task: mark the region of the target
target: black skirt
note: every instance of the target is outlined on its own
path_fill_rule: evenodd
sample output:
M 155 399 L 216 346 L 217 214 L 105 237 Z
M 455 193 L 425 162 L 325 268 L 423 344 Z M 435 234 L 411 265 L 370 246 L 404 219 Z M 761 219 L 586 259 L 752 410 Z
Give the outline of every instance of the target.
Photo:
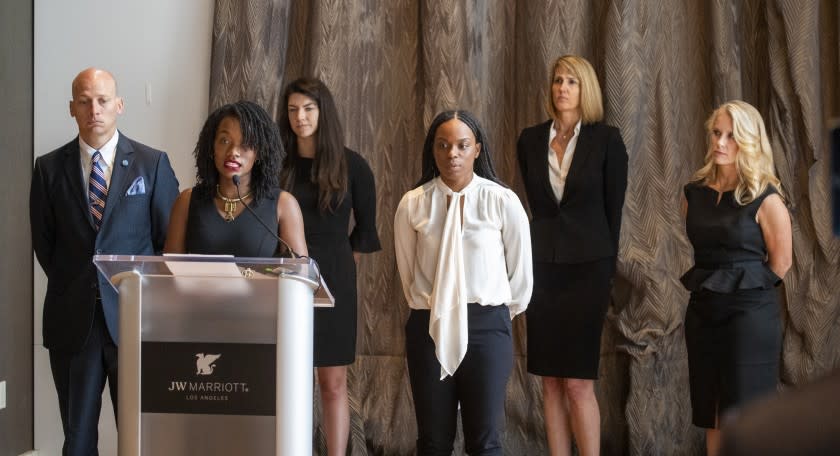
M 354 363 L 356 350 L 357 312 L 356 267 L 350 244 L 344 239 L 325 236 L 311 236 L 309 241 L 309 255 L 318 261 L 321 273 L 335 300 L 335 307 L 318 307 L 314 309 L 314 367 L 344 366 Z
M 531 374 L 563 378 L 598 379 L 602 328 L 610 298 L 611 280 L 615 270 L 615 257 L 610 257 L 589 262 L 573 264 L 535 263 L 533 296 L 526 312 L 527 334 L 527 369 Z
M 685 319 L 685 336 L 688 355 L 690 388 L 693 424 L 705 428 L 716 428 L 716 416 L 723 416 L 726 410 L 760 396 L 775 391 L 779 375 L 779 363 L 782 336 L 778 295 L 778 289 L 738 290 L 732 293 L 719 293 L 706 290 L 691 293 Z

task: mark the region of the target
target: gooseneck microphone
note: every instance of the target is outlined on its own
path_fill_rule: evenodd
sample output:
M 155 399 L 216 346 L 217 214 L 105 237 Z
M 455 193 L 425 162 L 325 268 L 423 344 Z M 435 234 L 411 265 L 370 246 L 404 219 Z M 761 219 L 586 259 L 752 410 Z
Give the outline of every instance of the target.
M 259 217 L 256 213 L 242 198 L 240 191 L 240 175 L 233 175 L 232 179 L 237 191 L 237 196 L 242 204 L 267 231 L 282 245 L 288 250 L 293 258 L 300 258 L 300 255 L 295 252 L 292 248 Z

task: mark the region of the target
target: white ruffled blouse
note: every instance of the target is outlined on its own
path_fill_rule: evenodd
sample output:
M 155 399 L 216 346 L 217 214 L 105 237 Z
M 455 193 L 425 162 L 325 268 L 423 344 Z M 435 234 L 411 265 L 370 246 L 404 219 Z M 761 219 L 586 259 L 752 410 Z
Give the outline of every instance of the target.
M 467 349 L 468 331 L 466 306 L 468 302 L 484 305 L 507 305 L 512 318 L 526 309 L 532 292 L 533 278 L 529 221 L 520 200 L 513 191 L 474 174 L 471 182 L 459 192 L 454 192 L 438 178 L 408 192 L 402 198 L 397 209 L 394 223 L 395 253 L 404 293 L 409 306 L 414 309 L 431 309 L 429 332 L 436 345 L 436 354 L 441 366 L 441 379 L 453 374 L 463 359 Z

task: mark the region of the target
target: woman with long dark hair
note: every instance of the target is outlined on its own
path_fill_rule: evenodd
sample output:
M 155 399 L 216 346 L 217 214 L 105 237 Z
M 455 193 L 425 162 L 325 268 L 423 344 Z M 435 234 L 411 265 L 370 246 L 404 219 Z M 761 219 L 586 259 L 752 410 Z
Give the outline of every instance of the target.
M 277 123 L 289 156 L 280 174 L 281 185 L 298 199 L 303 215 L 307 243 L 310 256 L 318 261 L 322 275 L 335 298 L 335 308 L 316 308 L 314 326 L 314 358 L 323 407 L 323 424 L 329 455 L 344 455 L 347 447 L 349 428 L 349 409 L 347 385 L 347 366 L 355 361 L 357 307 L 356 268 L 359 255 L 381 250 L 376 228 L 376 194 L 373 174 L 365 159 L 345 146 L 342 128 L 332 95 L 322 81 L 312 78 L 300 78 L 288 84 L 283 93 L 283 107 Z M 355 223 L 352 232 L 348 235 L 351 213 Z
M 513 367 L 512 318 L 527 308 L 532 286 L 531 249 L 527 216 L 516 194 L 498 180 L 492 163 L 489 142 L 477 120 L 467 111 L 446 111 L 437 115 L 428 130 L 423 150 L 421 178 L 416 188 L 406 193 L 400 202 L 394 220 L 395 252 L 403 290 L 411 311 L 406 327 L 406 355 L 418 429 L 417 455 L 448 455 L 452 453 L 459 407 L 461 415 L 466 453 L 473 455 L 502 455 L 500 428 L 503 421 L 506 385 Z

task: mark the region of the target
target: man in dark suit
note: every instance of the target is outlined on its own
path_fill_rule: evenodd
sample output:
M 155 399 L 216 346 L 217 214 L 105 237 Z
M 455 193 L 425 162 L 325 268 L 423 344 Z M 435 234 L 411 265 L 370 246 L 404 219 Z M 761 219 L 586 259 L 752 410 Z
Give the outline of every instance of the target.
M 97 455 L 97 430 L 102 394 L 107 378 L 116 416 L 117 412 L 117 384 L 118 298 L 107 278 L 97 272 L 92 260 L 94 254 L 119 254 L 152 255 L 162 252 L 171 207 L 178 194 L 178 183 L 166 154 L 129 139 L 116 130 L 116 119 L 123 110 L 123 100 L 116 94 L 116 81 L 108 71 L 91 68 L 81 71 L 72 84 L 72 99 L 69 104 L 70 114 L 77 121 L 79 136 L 68 143 L 36 160 L 30 190 L 30 219 L 33 246 L 38 260 L 48 279 L 43 320 L 44 345 L 49 351 L 52 374 L 56 386 L 65 439 L 63 450 L 64 455 Z

